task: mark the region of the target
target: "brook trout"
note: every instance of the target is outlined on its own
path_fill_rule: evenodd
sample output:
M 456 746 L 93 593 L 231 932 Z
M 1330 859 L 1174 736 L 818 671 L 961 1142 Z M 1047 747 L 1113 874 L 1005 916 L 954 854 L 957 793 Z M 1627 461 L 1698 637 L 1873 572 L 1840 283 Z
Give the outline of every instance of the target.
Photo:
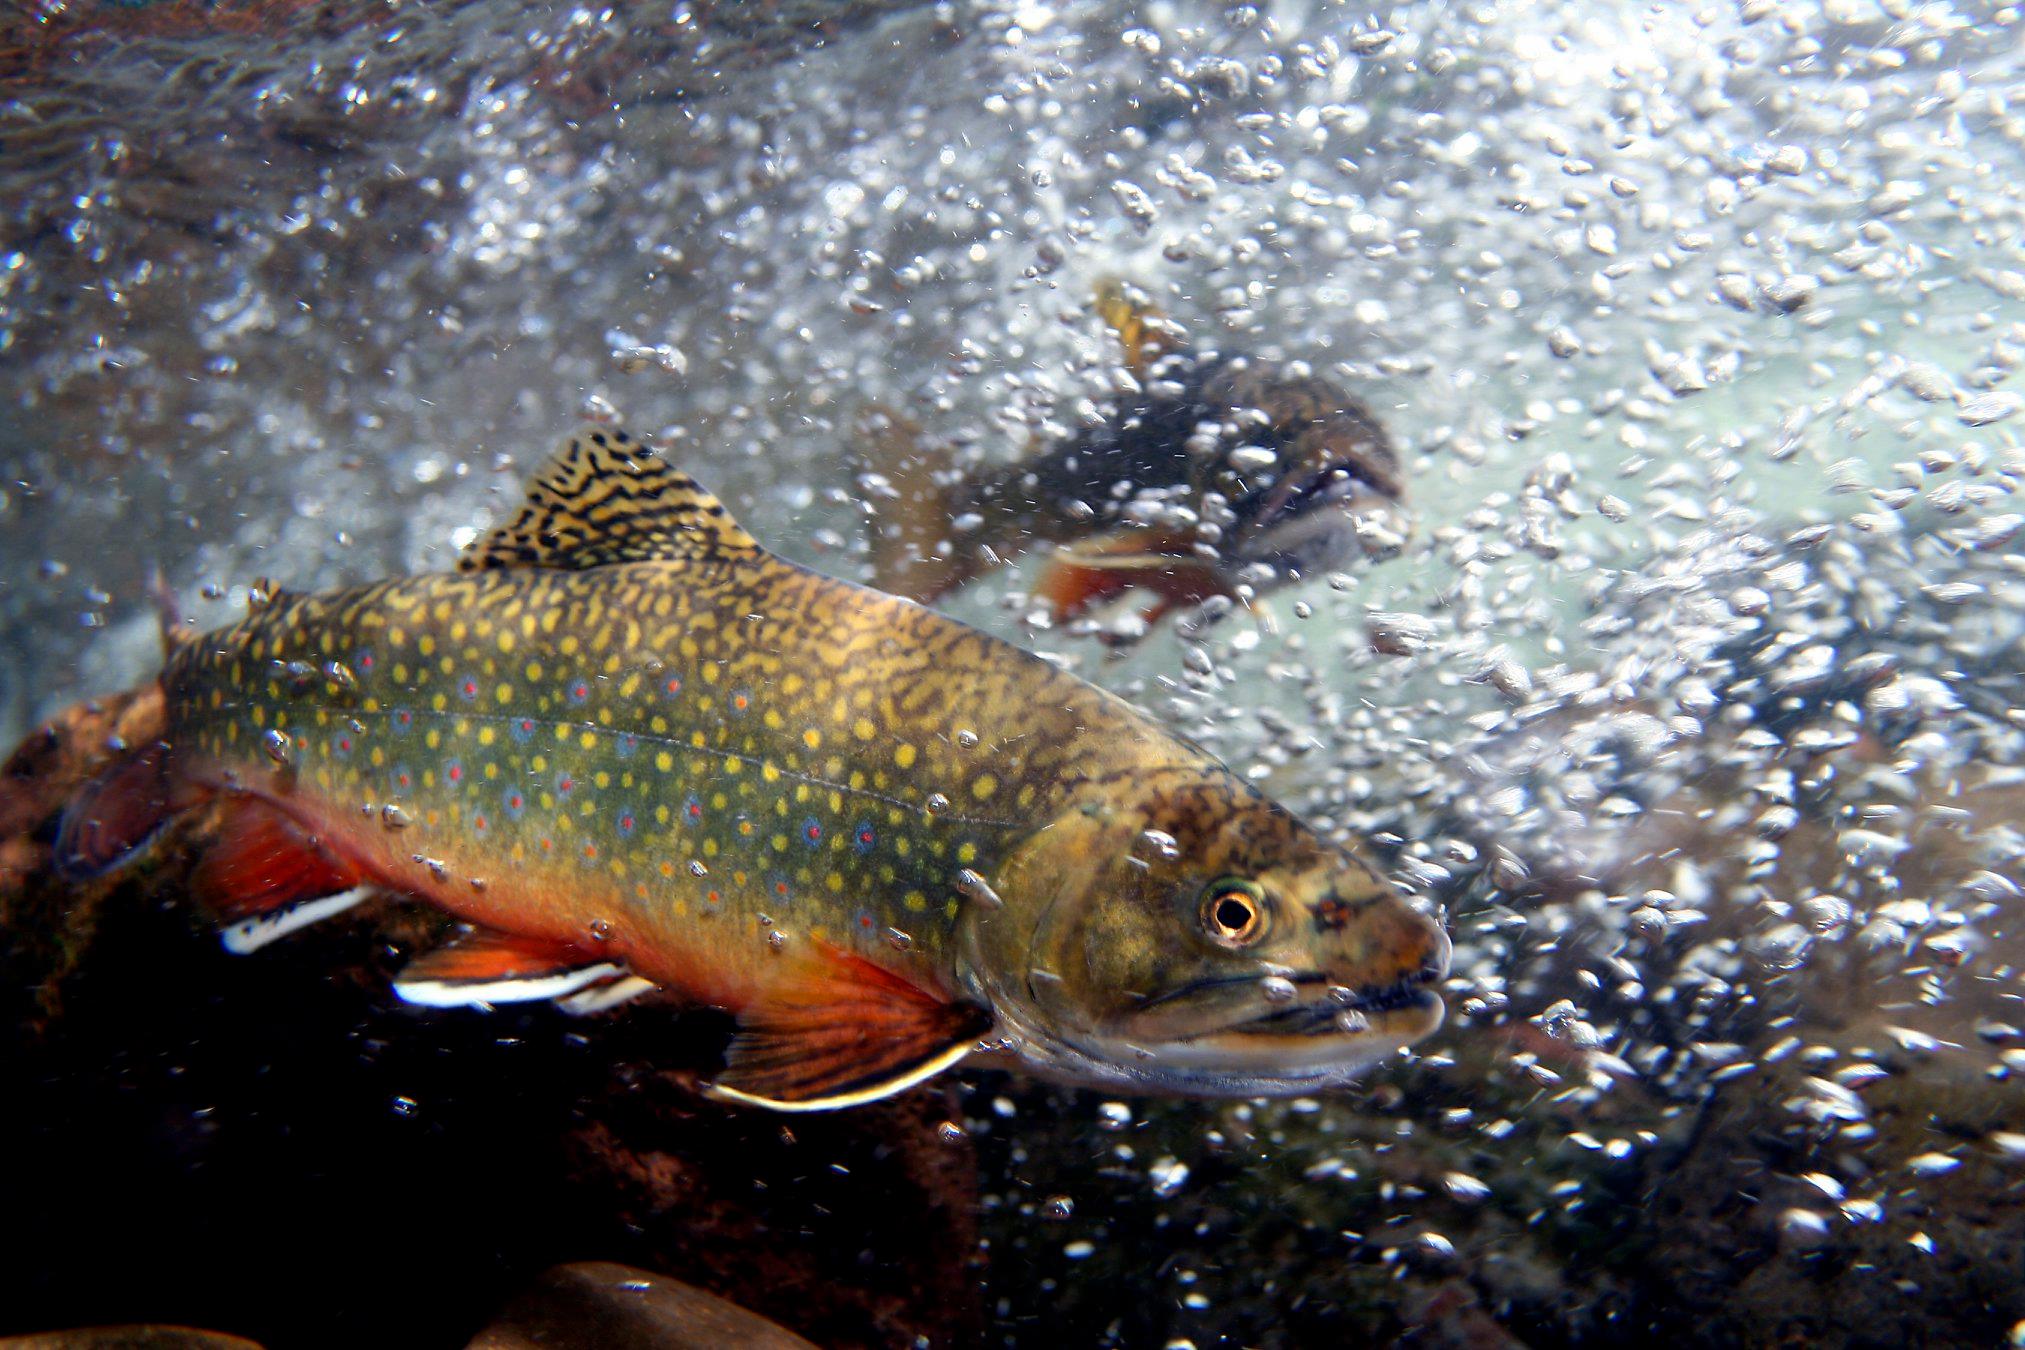
M 1369 410 L 1326 379 L 1241 355 L 1190 349 L 1160 314 L 1114 282 L 1099 288 L 1096 308 L 1118 336 L 1138 391 L 1122 399 L 1117 417 L 997 470 L 967 476 L 952 469 L 947 450 L 928 443 L 915 423 L 884 406 L 868 409 L 857 427 L 871 486 L 872 554 L 877 585 L 926 603 L 1042 542 L 1055 545 L 1034 592 L 1058 624 L 1136 588 L 1154 596 L 1140 616 L 1149 627 L 1174 607 L 1224 595 L 1250 602 L 1261 591 L 1342 565 L 1359 552 L 1380 555 L 1397 548 L 1406 525 L 1399 456 Z
M 80 876 L 119 866 L 176 814 L 222 798 L 224 824 L 192 881 L 225 914 L 227 945 L 244 950 L 380 894 L 436 905 L 469 926 L 455 941 L 415 957 L 396 980 L 402 997 L 438 1007 L 550 998 L 587 1012 L 648 995 L 729 1010 L 739 1022 L 717 1093 L 785 1111 L 849 1106 L 901 1090 L 985 1047 L 1046 1075 L 1123 1091 L 1264 1095 L 1325 1089 L 1438 1026 L 1449 941 L 1374 871 L 1123 702 L 1019 650 L 910 602 L 825 577 L 767 553 L 711 496 L 623 432 L 594 430 L 575 437 L 534 478 L 518 517 L 473 544 L 454 574 L 412 576 L 320 595 L 271 594 L 240 624 L 174 645 L 163 674 L 168 735 L 127 755 L 73 802 L 57 839 L 60 865 Z

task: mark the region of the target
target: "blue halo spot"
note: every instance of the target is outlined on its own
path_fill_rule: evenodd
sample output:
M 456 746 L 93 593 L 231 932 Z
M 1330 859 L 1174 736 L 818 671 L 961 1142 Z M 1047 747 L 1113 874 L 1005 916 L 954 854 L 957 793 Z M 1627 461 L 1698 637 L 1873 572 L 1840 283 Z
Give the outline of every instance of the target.
M 342 730 L 333 735 L 330 742 L 330 753 L 334 759 L 345 760 L 350 758 L 356 746 L 357 739 L 354 733 L 348 730 Z
M 568 681 L 565 687 L 565 696 L 570 704 L 580 706 L 590 699 L 591 687 L 587 678 L 575 677 Z
M 734 715 L 742 716 L 749 711 L 751 704 L 751 699 L 749 691 L 741 689 L 733 692 L 727 701 L 727 709 Z
M 638 817 L 634 809 L 629 806 L 620 808 L 615 817 L 615 828 L 621 838 L 630 838 L 636 832 L 638 825 Z
M 691 825 L 700 825 L 704 818 L 704 809 L 700 799 L 692 795 L 686 799 L 679 818 L 681 823 Z
M 525 744 L 532 741 L 538 728 L 538 720 L 529 716 L 522 715 L 509 718 L 509 733 L 511 738 L 518 743 Z
M 363 677 L 373 673 L 376 668 L 377 660 L 375 653 L 369 648 L 361 648 L 354 655 L 352 667 L 355 675 Z
M 875 917 L 869 909 L 860 909 L 853 915 L 853 930 L 860 936 L 869 937 L 875 934 L 877 930 L 877 922 Z
M 502 807 L 508 819 L 519 820 L 524 816 L 527 808 L 527 796 L 524 790 L 517 786 L 507 786 L 502 795 Z
M 683 682 L 680 676 L 676 674 L 670 673 L 663 676 L 660 681 L 660 685 L 663 696 L 672 699 L 678 697 L 682 691 Z
M 870 854 L 876 843 L 876 832 L 870 821 L 861 821 L 853 827 L 852 844 L 855 851 L 859 854 Z
M 480 683 L 476 676 L 467 674 L 458 679 L 455 686 L 458 697 L 466 703 L 472 703 L 476 701 L 480 692 Z
M 553 780 L 554 790 L 559 798 L 568 798 L 581 786 L 582 780 L 572 771 L 564 769 L 557 772 Z
M 411 710 L 404 708 L 395 708 L 390 711 L 388 720 L 391 731 L 397 735 L 405 734 L 411 730 L 414 724 L 414 715 Z
M 784 873 L 777 872 L 769 875 L 767 883 L 766 898 L 770 903 L 787 903 L 793 900 L 793 892 L 789 877 Z
M 636 734 L 629 732 L 622 732 L 615 739 L 616 752 L 620 758 L 629 758 L 638 751 L 639 743 L 639 738 Z
M 388 783 L 394 792 L 409 792 L 416 786 L 416 776 L 410 768 L 403 764 L 397 764 L 388 769 Z
M 801 828 L 801 837 L 804 843 L 813 848 L 819 845 L 822 841 L 824 833 L 822 823 L 812 816 L 805 819 Z
M 445 762 L 441 775 L 442 787 L 453 791 L 462 788 L 465 784 L 467 773 L 460 760 L 454 758 Z

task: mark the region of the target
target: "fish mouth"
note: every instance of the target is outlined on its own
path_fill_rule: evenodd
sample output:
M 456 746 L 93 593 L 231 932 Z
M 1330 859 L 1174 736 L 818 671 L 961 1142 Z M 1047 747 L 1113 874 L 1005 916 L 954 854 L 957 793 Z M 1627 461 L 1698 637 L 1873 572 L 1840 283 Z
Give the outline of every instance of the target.
M 1353 989 L 1334 984 L 1320 972 L 1213 980 L 1175 990 L 1115 1020 L 1092 1051 L 1122 1067 L 1142 1090 L 1229 1097 L 1286 1096 L 1340 1086 L 1371 1065 L 1434 1033 L 1445 1020 L 1445 1003 L 1432 986 L 1443 975 L 1443 966 L 1432 964 L 1394 981 Z M 1296 1000 L 1286 1003 L 1284 989 L 1292 984 Z M 1274 988 L 1280 991 L 1280 1003 L 1271 1002 Z
M 1268 567 L 1281 576 L 1311 575 L 1346 563 L 1361 550 L 1372 553 L 1380 535 L 1402 533 L 1406 515 L 1396 495 L 1351 468 L 1339 466 L 1295 478 L 1266 491 L 1250 511 L 1240 510 L 1242 522 L 1227 559 L 1240 568 Z

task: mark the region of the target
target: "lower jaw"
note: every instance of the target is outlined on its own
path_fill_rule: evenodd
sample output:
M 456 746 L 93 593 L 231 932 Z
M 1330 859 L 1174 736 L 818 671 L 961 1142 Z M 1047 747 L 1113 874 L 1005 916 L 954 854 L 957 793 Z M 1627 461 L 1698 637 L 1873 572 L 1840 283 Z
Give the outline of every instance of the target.
M 1128 1034 L 1076 1043 L 1053 1037 L 1010 1036 L 1006 1050 L 1024 1071 L 1053 1082 L 1146 1095 L 1242 1098 L 1306 1095 L 1347 1085 L 1376 1064 L 1431 1033 L 1442 1023 L 1444 1008 L 1439 998 L 1430 993 L 1413 1005 L 1367 1014 L 1370 1026 L 1351 1033 L 1336 1026 L 1333 1012 L 1314 1030 L 1301 1033 L 1226 1033 L 1211 1044 L 1205 1039 L 1147 1045 L 1135 1044 Z

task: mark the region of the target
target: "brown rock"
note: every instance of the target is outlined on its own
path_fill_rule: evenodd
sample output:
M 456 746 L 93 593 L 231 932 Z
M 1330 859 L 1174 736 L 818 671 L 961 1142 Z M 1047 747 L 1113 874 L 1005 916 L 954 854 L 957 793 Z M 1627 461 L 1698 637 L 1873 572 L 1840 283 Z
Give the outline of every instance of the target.
M 737 1305 L 670 1278 L 608 1261 L 561 1266 L 544 1273 L 532 1288 L 513 1299 L 498 1318 L 470 1342 L 468 1350 L 816 1350 L 812 1343 Z

